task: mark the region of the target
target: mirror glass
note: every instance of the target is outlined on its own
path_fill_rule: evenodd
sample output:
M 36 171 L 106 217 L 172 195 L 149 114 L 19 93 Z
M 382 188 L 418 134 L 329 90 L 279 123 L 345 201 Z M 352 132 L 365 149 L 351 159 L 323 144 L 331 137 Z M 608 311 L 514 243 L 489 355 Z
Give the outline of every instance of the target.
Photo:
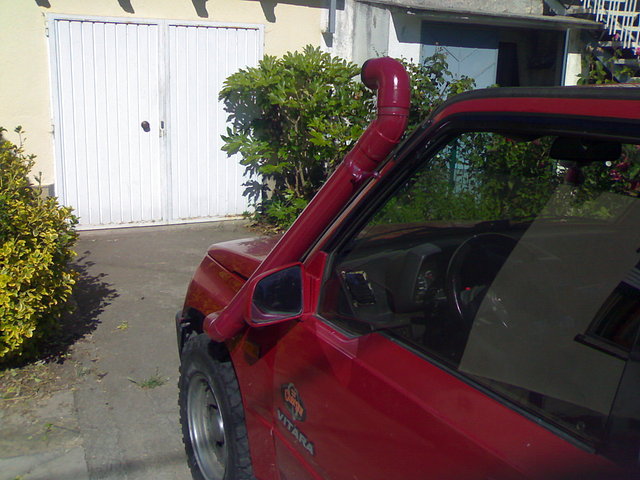
M 257 322 L 271 322 L 300 315 L 302 311 L 302 274 L 300 265 L 295 265 L 267 276 L 258 281 L 255 288 L 252 300 L 252 319 Z

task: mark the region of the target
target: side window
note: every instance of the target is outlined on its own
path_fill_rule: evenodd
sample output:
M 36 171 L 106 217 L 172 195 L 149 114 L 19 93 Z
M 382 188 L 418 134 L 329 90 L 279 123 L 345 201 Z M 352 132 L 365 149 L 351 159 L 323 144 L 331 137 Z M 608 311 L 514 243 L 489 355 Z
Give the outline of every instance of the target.
M 335 253 L 330 275 L 325 283 L 320 311 L 326 320 L 356 332 L 382 332 L 475 381 L 522 408 L 590 444 L 601 442 L 622 372 L 640 325 L 640 204 L 638 200 L 640 156 L 637 146 L 563 138 L 540 138 L 525 142 L 487 133 L 468 133 L 450 142 L 409 179 L 371 217 L 366 225 Z

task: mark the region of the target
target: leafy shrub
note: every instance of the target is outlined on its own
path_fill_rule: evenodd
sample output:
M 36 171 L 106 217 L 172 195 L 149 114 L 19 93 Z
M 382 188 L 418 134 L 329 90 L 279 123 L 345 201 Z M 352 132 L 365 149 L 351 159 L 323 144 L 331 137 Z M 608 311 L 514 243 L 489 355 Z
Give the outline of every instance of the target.
M 74 227 L 76 222 L 69 208 L 59 206 L 55 198 L 44 198 L 30 184 L 28 177 L 34 163 L 34 157 L 25 155 L 22 145 L 18 146 L 2 138 L 2 133 L 6 130 L 0 128 L 0 362 L 22 357 L 30 357 L 36 353 L 37 341 L 54 332 L 58 316 L 63 312 L 75 281 L 69 262 L 75 254 L 71 249 L 77 237 Z M 19 126 L 15 132 L 23 133 Z
M 550 194 L 549 186 L 557 182 L 555 165 L 548 162 L 549 141 L 516 142 L 499 135 L 484 133 L 468 133 L 458 137 L 432 158 L 424 167 L 420 175 L 416 177 L 413 183 L 404 187 L 406 191 L 394 197 L 378 214 L 374 222 L 379 223 L 408 223 L 430 221 L 470 220 L 477 221 L 512 217 L 529 217 L 536 214 L 546 203 Z
M 414 178 L 400 189 L 376 215 L 373 220 L 374 224 L 421 223 L 428 221 L 491 221 L 501 219 L 531 220 L 544 211 L 545 215 L 561 217 L 582 217 L 604 219 L 617 218 L 624 203 L 619 201 L 620 195 L 602 195 L 608 192 L 636 197 L 640 196 L 640 145 L 624 145 L 621 157 L 617 162 L 594 162 L 577 166 L 551 158 L 550 153 L 554 137 L 542 137 L 528 141 L 518 141 L 498 134 L 470 132 L 459 136 L 431 158 Z
M 296 196 L 293 191 L 287 189 L 280 195 L 266 202 L 262 216 L 267 223 L 275 226 L 276 228 L 280 226 L 287 226 L 292 224 L 300 213 L 308 204 L 310 200 Z
M 288 53 L 281 58 L 266 55 L 257 67 L 241 70 L 227 78 L 219 96 L 224 101 L 232 123 L 224 140 L 223 149 L 230 155 L 240 152 L 247 173 L 269 179 L 272 183 L 272 196 L 263 202 L 263 182 L 254 180 L 246 183 L 246 195 L 259 207 L 258 212 L 264 214 L 270 209 L 272 215 L 266 215 L 277 224 L 285 224 L 295 217 L 362 133 L 370 118 L 373 95 L 361 83 L 350 80 L 360 72 L 356 65 L 322 52 L 318 49 L 307 45 L 302 52 Z
M 289 226 L 361 135 L 375 114 L 374 94 L 352 78 L 360 74 L 361 67 L 307 45 L 302 52 L 289 53 L 281 58 L 266 56 L 256 67 L 238 71 L 229 77 L 220 93 L 232 125 L 222 138 L 225 143 L 223 149 L 230 155 L 239 153 L 246 172 L 254 178 L 244 184 L 247 195 L 256 208 L 257 219 L 280 228 Z M 448 70 L 445 56 L 437 53 L 419 66 L 403 61 L 413 81 L 409 131 L 413 129 L 436 107 L 450 95 L 472 88 L 473 81 L 467 78 L 455 79 Z
M 625 64 L 619 65 L 617 62 L 624 59 L 625 51 L 619 47 L 614 47 L 612 54 L 609 58 L 603 57 L 599 57 L 589 50 L 582 53 L 582 71 L 578 76 L 577 85 L 594 85 L 625 83 L 630 81 L 637 76 L 638 71 L 630 66 Z

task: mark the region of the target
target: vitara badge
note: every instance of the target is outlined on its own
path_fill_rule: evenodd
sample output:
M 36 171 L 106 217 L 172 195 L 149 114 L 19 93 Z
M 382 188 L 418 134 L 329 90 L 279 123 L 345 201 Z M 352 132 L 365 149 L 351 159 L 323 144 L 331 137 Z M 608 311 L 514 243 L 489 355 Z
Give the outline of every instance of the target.
M 281 390 L 285 406 L 292 416 L 295 421 L 304 421 L 306 418 L 306 411 L 301 398 L 296 388 L 293 383 L 291 383 L 282 385 Z

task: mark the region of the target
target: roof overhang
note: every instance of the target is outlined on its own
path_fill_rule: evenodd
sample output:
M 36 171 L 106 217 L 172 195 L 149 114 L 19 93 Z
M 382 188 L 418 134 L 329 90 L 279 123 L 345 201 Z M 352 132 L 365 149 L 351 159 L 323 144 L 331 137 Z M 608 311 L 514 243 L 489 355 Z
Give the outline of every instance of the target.
M 575 17 L 561 16 L 534 15 L 503 13 L 483 12 L 418 5 L 415 0 L 355 0 L 361 3 L 387 7 L 394 13 L 401 13 L 420 16 L 424 20 L 439 22 L 449 22 L 467 24 L 510 27 L 515 28 L 530 28 L 553 30 L 584 29 L 597 30 L 604 28 L 600 22 Z

